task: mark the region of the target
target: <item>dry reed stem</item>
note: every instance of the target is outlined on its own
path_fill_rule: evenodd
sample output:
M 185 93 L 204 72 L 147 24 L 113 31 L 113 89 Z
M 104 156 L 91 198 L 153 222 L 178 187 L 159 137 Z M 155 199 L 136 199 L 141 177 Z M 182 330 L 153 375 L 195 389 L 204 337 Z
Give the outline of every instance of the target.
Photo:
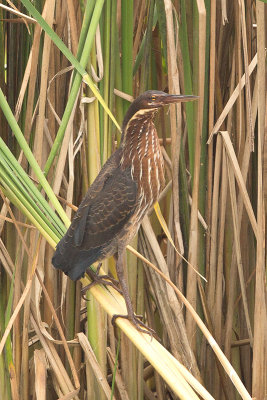
M 214 134 L 218 132 L 225 119 L 230 111 L 231 111 L 234 104 L 237 99 L 239 98 L 241 90 L 245 85 L 245 74 L 244 74 L 226 104 L 222 112 L 216 122 L 214 126 L 207 142 L 209 144 L 210 144 Z M 248 72 L 249 75 L 251 75 L 255 68 L 257 64 L 257 54 L 256 54 L 249 65 Z
M 76 389 L 79 390 L 80 386 L 76 370 L 69 350 L 65 337 L 57 316 L 52 303 L 38 271 L 39 270 L 35 269 L 35 273 L 38 279 L 43 291 L 55 321 L 57 328 L 62 340 L 63 346 L 65 350 L 70 366 L 74 380 Z M 6 205 L 15 225 L 18 234 L 29 258 L 33 263 L 33 261 L 27 245 L 23 237 L 19 227 L 16 223 L 16 220 L 11 209 L 5 200 L 5 196 L 3 194 L 0 189 L 0 193 Z M 23 300 L 24 301 L 26 297 L 27 292 Z M 23 303 L 22 301 L 19 308 L 20 308 Z M 31 281 L 28 286 L 31 286 Z
M 174 240 L 178 243 L 178 247 L 181 253 L 184 254 L 184 248 L 180 225 L 179 210 L 179 192 L 178 179 L 181 136 L 181 104 L 177 104 L 176 106 L 171 106 L 170 109 L 171 136 L 172 144 L 171 150 L 172 170 L 172 181 L 173 183 L 172 188 L 173 196 L 177 200 L 173 202 L 173 213 L 174 233 L 175 231 Z M 166 14 L 167 36 L 168 71 L 168 75 L 169 93 L 180 93 L 180 87 L 178 69 L 176 58 L 178 58 L 173 56 L 177 54 L 175 43 L 175 35 L 173 21 L 173 11 L 172 2 L 169 0 L 164 0 L 165 10 Z
M 108 400 L 111 398 L 111 390 L 109 385 L 102 371 L 101 367 L 98 362 L 91 346 L 89 342 L 87 337 L 83 333 L 79 333 L 77 334 L 79 341 L 79 342 L 85 354 L 86 360 L 90 365 L 94 373 L 98 383 L 104 392 Z M 113 399 L 116 400 L 116 398 L 113 394 Z
M 177 361 L 164 347 L 153 338 L 136 330 L 136 329 L 128 320 L 117 318 L 116 323 L 147 359 L 162 376 L 166 382 L 172 389 L 173 391 L 183 399 L 198 399 L 198 398 L 185 380 L 178 368 Z M 111 316 L 114 314 L 126 314 L 126 307 L 124 299 L 119 293 L 110 287 L 108 291 L 101 287 L 92 286 L 90 290 L 97 301 L 99 301 L 107 313 Z M 82 278 L 83 285 L 88 285 L 88 278 Z
M 77 19 L 74 6 L 73 0 L 67 0 L 68 18 L 69 16 L 70 30 L 71 35 L 72 51 L 75 56 L 77 54 L 78 44 L 78 34 Z
M 146 8 L 146 2 L 142 1 L 140 1 L 139 4 L 139 11 L 137 14 L 137 18 L 138 23 L 135 35 L 133 46 L 133 61 L 134 59 L 135 61 L 138 50 L 139 45 L 140 46 L 142 30 L 143 26 L 143 21 L 145 16 Z
M 215 337 L 220 347 L 222 343 L 222 317 L 221 313 L 223 297 L 223 254 L 224 246 L 225 228 L 225 224 L 227 196 L 227 183 L 226 162 L 226 158 L 225 149 L 223 149 L 222 167 L 221 190 L 219 220 L 218 236 L 217 265 L 217 271 L 216 282 L 215 297 L 214 320 L 214 327 Z
M 9 7 L 3 4 L 0 4 L 0 6 L 1 8 L 6 10 L 13 14 L 20 16 L 25 23 L 27 27 L 29 33 L 29 29 L 28 26 L 27 21 L 31 23 L 36 23 L 36 20 L 33 18 L 25 14 L 20 12 L 18 9 Z M 14 4 L 13 7 L 15 7 Z
M 17 220 L 17 224 L 22 227 L 30 229 L 36 229 L 36 227 L 32 225 L 29 225 L 29 224 L 18 221 Z M 1 219 L 6 222 L 9 222 L 13 224 L 13 220 L 10 218 L 3 216 L 5 215 L 0 214 L 0 219 Z
M 53 185 L 53 189 L 54 193 L 58 195 L 61 186 L 63 174 L 68 153 L 69 147 L 69 143 L 72 137 L 73 126 L 73 122 L 77 105 L 79 94 L 78 94 L 76 98 L 75 102 L 65 133 L 57 163 L 55 175 L 55 179 Z
M 251 101 L 250 84 L 249 79 L 248 62 L 248 58 L 247 35 L 247 28 L 245 16 L 245 7 L 244 0 L 239 0 L 239 5 L 241 9 L 241 24 L 242 40 L 243 48 L 244 66 L 245 74 L 246 96 L 246 117 L 247 129 L 247 133 L 250 139 L 250 145 L 251 151 L 254 151 L 254 131 L 252 125 L 252 120 Z
M 0 240 L 0 259 L 3 266 L 9 278 L 12 279 L 12 275 L 15 268 L 12 260 L 1 238 Z M 11 266 L 13 267 L 10 267 Z
M 46 339 L 43 335 L 33 315 L 31 317 L 31 322 L 36 333 L 40 341 L 41 345 L 44 350 L 49 362 L 51 369 L 55 375 L 57 381 L 63 394 L 68 395 L 71 391 L 71 393 L 78 394 L 80 388 L 74 389 L 74 388 L 60 358 L 55 350 L 53 344 Z M 77 396 L 73 397 L 77 400 L 79 400 Z
M 59 71 L 55 74 L 50 79 L 48 83 L 47 90 L 47 102 L 54 117 L 58 124 L 59 125 L 61 124 L 61 120 L 56 112 L 54 107 L 50 99 L 50 93 L 52 84 L 53 82 L 55 86 L 56 84 L 56 83 L 55 79 L 63 75 L 68 72 L 73 70 L 73 66 L 67 66 L 67 67 Z M 51 139 L 51 145 L 49 142 L 50 147 L 52 147 L 53 142 Z
M 79 389 L 80 386 L 77 374 L 77 372 L 74 365 L 73 360 L 68 347 L 66 339 L 61 326 L 58 318 L 52 303 L 50 299 L 46 289 L 40 276 L 37 270 L 36 269 L 36 274 L 43 291 L 47 302 L 56 323 L 59 334 L 61 338 L 62 342 L 64 348 L 69 362 L 73 377 L 75 385 L 75 388 Z
M 25 383 L 21 379 L 21 372 L 23 365 L 20 365 L 20 361 L 24 351 L 26 350 L 22 348 L 21 333 L 21 323 L 20 325 L 21 317 L 21 313 L 19 313 L 18 316 L 14 322 L 13 330 L 13 334 L 14 340 L 13 339 L 14 357 L 14 362 L 16 366 L 16 372 L 19 386 Z M 14 310 L 20 300 L 21 292 L 21 284 L 22 274 L 23 260 L 25 253 L 23 246 L 22 247 L 20 242 L 19 246 L 19 250 L 15 268 L 14 287 L 13 308 Z M 23 319 L 27 311 L 27 307 L 29 295 L 28 295 L 24 303 L 24 308 Z M 28 235 L 28 231 L 24 232 L 24 237 L 25 241 L 29 239 Z M 28 263 L 30 272 L 33 264 Z M 30 274 L 27 274 L 27 280 L 30 276 Z M 34 231 L 30 231 L 31 235 Z
M 210 6 L 210 45 L 209 66 L 210 70 L 209 77 L 209 103 L 208 126 L 208 130 L 210 133 L 214 125 L 215 93 L 215 75 L 216 53 L 216 1 L 211 1 Z M 213 147 L 208 145 L 208 155 L 207 178 L 207 189 L 206 212 L 206 219 L 208 226 L 211 226 L 211 217 L 212 207 L 211 209 L 212 200 L 213 160 Z M 207 268 L 206 275 L 208 275 L 210 268 L 210 258 L 211 236 L 207 237 L 206 252 Z
M 240 82 L 242 74 L 243 69 L 242 60 L 242 52 L 241 43 L 242 39 L 241 17 L 241 7 L 240 2 L 235 4 L 235 16 L 237 28 L 238 32 L 236 42 L 236 48 L 235 67 L 236 73 L 238 76 L 238 82 Z M 236 132 L 237 138 L 237 154 L 240 154 L 242 142 L 244 128 L 245 124 L 244 119 L 244 104 L 243 106 L 244 95 L 241 90 L 241 88 L 239 85 L 239 95 L 237 101 L 237 121 L 236 125 L 237 133 Z M 246 81 L 246 77 L 244 73 L 245 83 Z
M 186 334 L 183 316 L 181 312 L 181 307 L 173 290 L 167 285 L 167 288 L 160 279 L 157 285 L 161 285 L 161 290 L 156 290 L 154 294 L 158 297 L 158 301 L 163 301 L 165 298 L 165 302 L 161 305 L 160 309 L 162 313 L 166 313 L 165 315 L 164 322 L 167 329 L 171 344 L 172 353 L 177 357 L 179 357 L 179 353 L 184 355 L 183 362 L 186 362 L 187 367 L 191 369 L 196 377 L 201 380 L 200 373 L 197 366 L 196 360 L 192 351 Z M 169 271 L 166 262 L 154 233 L 148 217 L 145 217 L 142 223 L 142 227 L 153 252 L 153 256 L 158 264 L 163 274 L 169 279 Z M 158 292 L 161 296 L 157 296 Z M 175 327 L 176 323 L 178 327 Z
M 189 369 L 191 370 L 194 375 L 200 379 L 200 374 L 197 368 L 194 356 L 191 350 L 186 333 L 184 320 L 182 311 L 183 307 L 175 297 L 169 288 L 167 292 L 167 288 L 165 282 L 152 270 L 146 269 L 147 280 L 150 282 L 150 289 L 152 297 L 155 301 L 160 314 L 161 319 L 164 329 L 163 344 L 168 343 L 171 353 L 182 363 Z M 148 239 L 147 236 L 142 240 L 140 240 L 140 248 L 146 259 L 150 259 L 155 264 L 162 268 L 162 264 L 161 260 L 157 260 L 156 255 L 153 254 L 153 244 L 147 243 Z M 153 327 L 155 323 L 152 319 L 151 312 L 147 311 L 148 324 Z M 172 307 L 169 300 L 171 294 Z M 142 234 L 140 232 L 140 238 L 142 238 Z M 176 309 L 174 307 L 176 303 Z
M 49 70 L 51 41 L 50 37 L 46 33 L 44 36 L 44 40 L 42 56 L 41 77 L 40 91 L 39 102 L 38 117 L 37 119 L 34 146 L 34 154 L 37 161 L 40 166 L 43 167 L 43 140 L 45 117 L 45 113 L 47 94 L 48 70 Z M 50 27 L 52 27 L 54 16 L 55 0 L 47 0 L 47 12 L 45 20 Z
M 20 264 L 15 278 L 14 289 L 14 305 L 16 306 L 7 326 L 3 337 L 0 344 L 0 355 L 2 351 L 6 340 L 11 329 L 14 323 L 14 329 L 15 337 L 14 344 L 15 350 L 14 352 L 15 366 L 13 365 L 13 361 L 8 365 L 10 377 L 10 382 L 13 399 L 18 399 L 19 394 L 18 389 L 20 382 L 19 377 L 20 379 L 20 365 L 18 361 L 21 355 L 21 350 L 19 330 L 19 322 L 17 316 L 21 307 L 24 302 L 31 287 L 32 279 L 28 280 L 28 287 L 24 292 L 24 297 L 19 299 L 20 289 L 20 274 L 21 262 Z M 7 209 L 13 221 L 21 239 L 27 253 L 28 251 L 25 241 L 20 231 L 13 213 L 10 207 L 9 203 L 6 199 L 1 189 L 0 190 L 0 194 Z M 37 262 L 37 256 L 36 258 L 36 262 L 32 261 L 33 268 L 37 269 L 36 268 Z M 37 250 L 36 256 L 39 252 L 39 248 Z M 22 262 L 22 257 L 20 261 Z
M 12 400 L 20 400 L 19 393 L 19 389 L 16 377 L 15 365 L 14 367 L 13 362 L 10 366 L 9 364 L 9 375 L 11 388 Z
M 266 105 L 266 85 L 265 78 L 266 74 L 265 55 L 265 32 L 264 5 L 257 2 L 256 6 L 257 24 L 257 41 L 258 63 L 258 83 L 257 87 L 258 103 L 258 157 L 257 172 L 258 176 L 257 189 L 257 222 L 258 226 L 257 243 L 256 266 L 255 298 L 254 321 L 254 334 L 253 359 L 252 392 L 253 396 L 258 399 L 266 397 L 267 384 L 266 375 L 267 354 L 266 350 L 267 340 L 267 318 L 266 295 L 265 258 L 265 242 L 266 238 L 265 233 L 265 215 L 263 186 L 263 151 L 265 123 Z
M 198 215 L 199 223 L 201 224 L 205 231 L 208 231 L 209 230 L 208 225 L 204 218 L 199 210 L 198 211 Z M 189 200 L 188 198 L 190 206 L 192 205 L 192 199 L 190 195 L 189 196 Z M 200 275 L 202 274 L 198 273 L 199 276 L 202 276 Z M 188 263 L 188 262 L 186 259 L 185 261 Z
M 14 310 L 7 325 L 4 333 L 1 340 L 0 345 L 0 354 L 1 354 L 5 345 L 5 343 L 10 332 L 12 328 L 14 322 L 26 298 L 30 290 L 37 265 L 38 258 L 41 239 L 42 238 L 39 238 L 37 247 L 35 255 L 33 261 L 31 275 L 29 279 L 28 279 L 24 290 L 21 296 L 19 301 Z
M 37 348 L 34 352 L 34 357 L 35 379 L 35 389 L 36 399 L 41 400 L 46 400 L 46 386 L 47 372 L 48 366 L 44 350 L 43 349 L 39 350 Z
M 37 74 L 37 70 L 39 54 L 39 48 L 41 33 L 42 29 L 38 23 L 34 32 L 34 37 L 32 47 L 32 51 L 31 66 L 29 80 L 28 89 L 27 106 L 25 118 L 25 124 L 24 135 L 27 142 L 29 142 L 30 133 L 31 129 L 32 121 L 32 117 L 34 101 L 34 96 Z M 46 1 L 44 5 L 42 14 L 43 18 L 46 18 L 47 12 L 47 7 L 48 1 Z M 27 79 L 27 74 L 26 77 Z M 22 103 L 22 98 L 21 101 Z
M 95 39 L 96 45 L 96 58 L 98 70 L 98 76 L 97 74 L 93 66 L 92 64 L 91 67 L 92 76 L 95 82 L 99 82 L 103 79 L 104 75 L 103 55 L 101 43 L 101 38 L 99 24 L 96 30 L 96 35 Z
M 229 164 L 229 160 L 227 159 L 228 174 L 229 184 L 229 188 L 232 210 L 233 223 L 234 239 L 234 244 L 236 255 L 237 264 L 239 275 L 240 284 L 245 315 L 247 327 L 248 334 L 250 339 L 250 344 L 252 348 L 253 345 L 253 338 L 250 320 L 248 307 L 248 303 L 246 293 L 244 277 L 241 249 L 240 239 L 238 229 L 240 223 L 237 211 L 237 199 L 235 187 L 234 175 L 230 165 Z
M 32 262 L 32 269 L 33 267 L 32 273 L 27 283 L 27 287 L 25 288 L 24 292 L 18 301 L 18 303 L 15 302 L 16 307 L 10 319 L 6 328 L 2 339 L 0 343 L 0 354 L 2 353 L 4 346 L 11 329 L 22 306 L 30 290 L 34 273 L 36 269 L 39 250 L 38 246 L 37 245 L 37 249 L 35 257 L 36 257 Z M 7 209 L 10 214 L 14 224 L 18 232 L 24 246 L 28 255 L 28 249 L 24 239 L 20 231 L 19 227 L 17 223 L 14 215 L 1 189 L 0 190 L 0 194 Z M 16 293 L 18 294 L 14 294 L 15 297 L 18 298 L 20 294 Z M 17 347 L 19 347 L 19 343 L 18 342 Z M 19 335 L 17 335 L 17 338 L 19 338 Z M 20 357 L 20 352 L 19 355 Z
M 250 141 L 248 135 L 246 139 L 244 153 L 242 161 L 241 172 L 240 170 L 233 147 L 227 132 L 223 132 L 223 139 L 227 141 L 227 145 L 226 150 L 229 156 L 231 152 L 231 156 L 229 158 L 232 163 L 232 166 L 234 166 L 234 171 L 240 191 L 238 199 L 237 213 L 240 216 L 239 219 L 240 223 L 243 210 L 244 203 L 247 209 L 250 209 L 249 215 L 253 230 L 255 235 L 257 235 L 256 220 L 253 212 L 251 207 L 250 200 L 248 196 L 245 184 L 247 177 L 251 152 L 250 149 Z M 234 309 L 236 277 L 236 253 L 232 251 L 232 256 L 230 274 L 231 278 L 229 284 L 229 297 L 227 307 L 227 312 L 225 328 L 225 353 L 228 357 L 230 356 L 232 335 L 232 326 Z M 238 230 L 241 231 L 241 225 L 239 224 Z
M 227 131 L 221 131 L 220 133 L 222 136 L 225 148 L 233 169 L 240 191 L 248 216 L 256 238 L 257 238 L 257 222 L 255 216 L 249 197 L 243 177 L 236 157 L 231 140 Z
M 188 259 L 191 264 L 197 266 L 198 262 L 198 209 L 199 191 L 200 169 L 201 147 L 201 142 L 203 118 L 205 83 L 205 69 L 202 59 L 205 54 L 206 44 L 206 9 L 204 0 L 197 0 L 198 20 L 198 49 L 197 84 L 199 100 L 197 106 L 197 118 L 195 128 L 195 143 L 194 166 L 193 178 L 192 197 L 192 202 L 190 220 L 189 247 L 188 254 Z M 187 298 L 190 303 L 196 310 L 197 296 L 197 279 L 196 274 L 192 271 L 188 269 L 186 292 Z M 190 313 L 186 312 L 186 326 L 188 337 L 194 352 L 196 351 L 196 327 L 195 322 Z
M 222 365 L 225 370 L 229 376 L 243 399 L 252 400 L 250 396 L 242 382 L 230 363 L 223 353 L 213 337 L 212 336 L 201 319 L 190 304 L 187 299 L 171 281 L 156 267 L 144 257 L 129 246 L 126 247 L 135 254 L 160 275 L 174 290 L 180 299 L 188 309 L 197 324 L 206 338 Z
M 232 328 L 235 296 L 236 274 L 236 265 L 235 252 L 232 252 L 232 256 L 230 274 L 231 278 L 229 284 L 229 294 L 227 306 L 226 322 L 225 327 L 225 336 L 224 340 L 225 346 L 225 354 L 230 357 L 231 348 L 232 332 Z M 249 169 L 249 165 L 251 153 L 251 144 L 248 136 L 247 136 L 245 144 L 241 167 L 241 171 L 243 178 L 244 182 L 246 182 Z M 240 217 L 240 222 L 243 211 L 243 205 L 244 205 L 242 193 L 239 193 L 238 200 L 238 214 Z M 245 76 L 243 76 L 234 92 L 236 98 L 238 95 L 238 87 L 239 89 L 239 95 L 241 92 L 241 87 L 243 87 L 245 83 Z M 257 64 L 257 54 L 256 54 L 249 66 L 249 75 Z M 239 229 L 240 233 L 241 226 L 240 224 Z M 229 100 L 227 104 L 229 107 Z M 231 148 L 233 146 L 230 144 Z M 225 111 L 227 107 L 226 105 Z
M 196 268 L 191 264 L 189 262 L 177 249 L 173 241 L 167 225 L 165 220 L 163 216 L 158 202 L 157 201 L 154 205 L 154 210 L 156 214 L 160 224 L 163 230 L 167 237 L 167 238 L 177 254 L 187 263 L 189 267 L 193 269 L 195 273 L 205 281 L 207 282 L 206 278 L 198 272 Z M 198 218 L 200 222 L 201 221 L 205 228 L 205 222 L 199 211 L 198 212 Z M 192 200 L 191 203 L 192 205 Z
M 67 188 L 67 192 L 66 199 L 68 203 L 72 203 L 73 199 L 74 183 L 74 158 L 75 160 L 73 141 L 73 126 L 70 130 L 71 132 L 68 149 L 68 161 L 69 179 Z M 71 220 L 71 212 L 72 214 L 71 208 L 67 208 L 66 213 L 69 219 Z
M 215 357 L 215 361 L 217 369 L 218 370 L 215 370 L 214 365 L 214 358 L 208 357 L 211 353 L 211 351 L 207 353 L 207 367 L 210 372 L 211 379 L 214 379 L 214 373 L 215 375 L 215 379 L 219 379 L 219 383 L 220 387 L 223 391 L 224 395 L 228 394 L 227 393 L 227 384 L 226 375 L 224 374 L 223 367 L 219 359 Z M 207 302 L 206 297 L 202 283 L 199 278 L 197 278 L 198 282 L 198 286 L 200 298 L 207 327 L 213 337 L 214 335 L 214 330 L 213 326 L 214 326 L 211 319 L 211 314 L 207 305 Z M 203 346 L 206 346 L 206 342 L 207 341 L 203 340 Z M 218 372 L 218 375 L 215 373 Z M 209 363 L 210 361 L 210 365 L 208 365 Z
M 115 380 L 117 388 L 119 392 L 119 396 L 120 396 L 122 400 L 130 400 L 124 383 L 119 370 L 118 369 L 118 365 L 117 367 L 115 376 Z M 107 353 L 108 359 L 110 366 L 111 372 L 112 370 L 114 375 L 115 365 L 115 359 L 114 354 L 108 346 L 107 348 Z
M 23 78 L 21 85 L 19 94 L 16 105 L 15 110 L 15 118 L 18 122 L 23 102 L 27 87 L 30 75 L 31 70 L 32 56 L 32 51 L 31 49 L 27 62 L 27 66 L 26 66 Z
M 209 267 L 208 284 L 207 297 L 209 311 L 213 309 L 215 293 L 216 278 L 217 250 L 217 240 L 218 218 L 219 197 L 220 179 L 221 171 L 222 149 L 222 139 L 218 137 L 216 144 L 216 150 L 214 166 L 214 173 L 213 184 L 211 212 L 210 244 Z M 213 314 L 212 319 L 214 324 Z
M 28 369 L 29 361 L 29 323 L 30 315 L 31 297 L 32 289 L 25 300 L 24 305 L 22 333 L 21 348 L 21 383 L 24 400 L 29 398 L 29 367 Z M 31 254 L 31 258 L 34 259 L 34 252 L 37 245 L 38 247 L 39 233 L 32 231 L 30 230 L 29 241 L 34 245 L 30 246 Z M 32 270 L 31 261 L 32 260 L 28 259 L 27 272 L 27 279 L 31 279 Z M 44 239 L 40 241 L 40 246 L 38 252 L 38 257 L 37 266 L 39 263 L 40 257 L 40 253 L 42 253 L 42 249 L 46 243 Z M 21 293 L 21 282 L 19 282 L 19 288 Z M 21 258 L 23 259 L 23 254 L 21 254 Z M 24 252 L 23 247 L 21 253 Z

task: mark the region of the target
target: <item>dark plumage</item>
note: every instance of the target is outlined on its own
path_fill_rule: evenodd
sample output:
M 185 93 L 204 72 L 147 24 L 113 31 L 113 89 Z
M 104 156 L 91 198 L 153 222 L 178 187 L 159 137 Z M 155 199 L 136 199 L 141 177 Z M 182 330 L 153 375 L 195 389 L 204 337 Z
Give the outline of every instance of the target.
M 123 274 L 123 255 L 126 246 L 135 234 L 144 216 L 149 209 L 157 200 L 160 193 L 164 186 L 164 166 L 156 130 L 153 121 L 156 110 L 166 104 L 195 100 L 196 96 L 171 95 L 158 91 L 147 91 L 137 98 L 130 106 L 125 116 L 122 127 L 122 135 L 121 144 L 117 151 L 108 159 L 82 201 L 72 222 L 67 232 L 58 244 L 52 260 L 54 267 L 60 269 L 73 280 L 79 279 L 90 265 L 96 261 L 100 261 L 109 256 L 115 255 L 117 259 L 117 270 L 118 276 L 126 302 L 128 313 L 128 318 L 141 330 L 142 322 L 138 320 L 134 314 Z
M 101 260 L 116 252 L 113 242 L 116 235 L 119 235 L 122 229 L 133 213 L 136 201 L 136 184 L 131 179 L 129 167 L 123 171 L 118 169 L 121 151 L 117 150 L 108 160 L 95 180 L 81 203 L 73 220 L 67 232 L 58 244 L 57 248 L 52 260 L 54 267 L 60 269 L 73 280 L 78 280 L 85 272 L 88 267 L 97 260 Z

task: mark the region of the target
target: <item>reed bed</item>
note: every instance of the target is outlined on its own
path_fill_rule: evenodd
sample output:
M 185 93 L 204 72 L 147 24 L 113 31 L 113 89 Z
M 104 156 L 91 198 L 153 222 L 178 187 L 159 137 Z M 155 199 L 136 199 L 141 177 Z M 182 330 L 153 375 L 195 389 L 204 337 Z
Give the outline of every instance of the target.
M 266 236 L 265 231 L 267 190 L 266 181 L 267 164 L 266 147 L 266 77 L 267 5 L 261 0 L 218 1 L 212 0 L 66 0 L 22 0 L 17 2 L 2 1 L 0 5 L 0 188 L 1 202 L 0 227 L 0 399 L 65 399 L 187 399 L 266 399 L 267 388 Z M 131 101 L 147 89 L 198 95 L 199 101 L 160 110 L 156 121 L 165 161 L 167 185 L 156 206 L 144 220 L 137 236 L 127 248 L 127 275 L 134 308 L 157 333 L 157 340 L 136 331 L 128 320 L 118 319 L 115 328 L 111 323 L 111 315 L 125 313 L 125 303 L 119 292 L 95 285 L 86 293 L 87 301 L 81 295 L 81 288 L 90 282 L 86 276 L 78 282 L 72 282 L 51 266 L 51 258 L 56 245 L 68 227 L 74 211 L 106 160 L 120 143 L 120 126 Z M 107 259 L 101 267 L 116 277 L 114 259 Z

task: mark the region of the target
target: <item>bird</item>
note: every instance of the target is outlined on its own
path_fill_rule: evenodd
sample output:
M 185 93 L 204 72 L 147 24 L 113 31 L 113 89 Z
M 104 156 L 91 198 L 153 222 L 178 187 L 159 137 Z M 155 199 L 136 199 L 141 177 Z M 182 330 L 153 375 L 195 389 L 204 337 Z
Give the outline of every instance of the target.
M 122 134 L 119 147 L 106 162 L 84 197 L 66 233 L 57 245 L 52 261 L 54 267 L 61 270 L 71 279 L 75 281 L 82 277 L 92 264 L 113 255 L 116 261 L 116 270 L 121 290 L 126 303 L 127 315 L 115 315 L 112 319 L 113 324 L 115 319 L 120 317 L 129 319 L 138 330 L 147 333 L 151 333 L 152 329 L 148 328 L 134 312 L 124 272 L 124 260 L 127 246 L 136 233 L 145 215 L 157 200 L 165 185 L 164 170 L 164 162 L 154 121 L 155 113 L 165 105 L 196 100 L 198 96 L 169 94 L 159 90 L 148 90 L 135 99 L 128 108 L 122 124 Z

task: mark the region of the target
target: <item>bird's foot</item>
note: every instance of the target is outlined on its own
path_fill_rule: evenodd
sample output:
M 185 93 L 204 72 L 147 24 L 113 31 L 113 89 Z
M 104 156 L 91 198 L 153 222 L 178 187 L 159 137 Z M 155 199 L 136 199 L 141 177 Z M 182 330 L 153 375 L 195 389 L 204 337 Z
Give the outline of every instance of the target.
M 149 334 L 152 337 L 157 337 L 157 335 L 155 331 L 151 328 L 146 325 L 142 320 L 143 316 L 141 315 L 136 315 L 134 314 L 133 316 L 126 314 L 128 315 L 120 314 L 114 314 L 111 321 L 113 325 L 114 325 L 117 318 L 122 318 L 127 319 L 134 325 L 137 330 L 143 333 Z
M 122 293 L 118 286 L 119 282 L 115 279 L 107 274 L 103 275 L 99 275 L 99 271 L 101 267 L 101 263 L 100 262 L 95 272 L 92 269 L 88 268 L 86 272 L 88 275 L 92 280 L 92 282 L 88 285 L 82 288 L 82 289 L 81 293 L 83 298 L 86 299 L 85 296 L 86 292 L 92 287 L 97 284 L 101 284 L 106 286 L 110 286 L 112 287 L 120 293 Z

